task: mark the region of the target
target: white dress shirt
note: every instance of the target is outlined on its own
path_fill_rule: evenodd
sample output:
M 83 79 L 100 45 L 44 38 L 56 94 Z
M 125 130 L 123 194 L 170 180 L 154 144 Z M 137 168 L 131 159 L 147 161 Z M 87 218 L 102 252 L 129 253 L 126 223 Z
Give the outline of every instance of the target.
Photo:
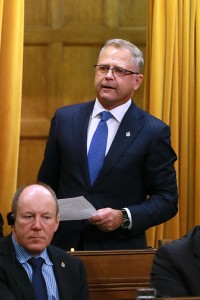
M 109 111 L 114 116 L 107 121 L 108 129 L 108 136 L 106 150 L 105 155 L 107 154 L 113 141 L 119 127 L 126 112 L 130 106 L 131 104 L 131 100 L 130 98 L 127 102 Z M 99 103 L 98 99 L 96 99 L 92 114 L 91 115 L 89 122 L 87 136 L 87 153 L 89 150 L 90 144 L 94 133 L 96 129 L 101 118 L 100 113 L 106 109 Z M 128 229 L 132 229 L 132 218 L 129 209 L 125 208 L 123 208 L 127 211 L 130 222 Z
M 46 248 L 39 256 L 43 258 L 45 262 L 44 263 L 42 267 L 42 273 L 44 277 L 47 288 L 48 300 L 58 300 L 60 299 L 59 295 L 58 288 L 53 268 L 53 264 L 50 259 L 47 252 Z M 26 271 L 29 278 L 32 283 L 32 275 L 33 273 L 32 268 L 28 262 L 28 261 L 33 255 L 26 251 L 15 239 L 13 233 L 12 235 L 12 239 L 14 246 L 16 254 L 16 257 L 18 260 L 22 265 Z

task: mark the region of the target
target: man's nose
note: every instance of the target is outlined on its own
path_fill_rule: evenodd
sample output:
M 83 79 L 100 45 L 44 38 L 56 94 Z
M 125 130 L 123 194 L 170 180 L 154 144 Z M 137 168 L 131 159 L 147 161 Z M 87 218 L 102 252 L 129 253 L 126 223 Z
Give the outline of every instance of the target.
M 114 75 L 113 68 L 109 68 L 108 73 L 107 71 L 106 77 L 114 77 Z
M 42 224 L 42 221 L 40 217 L 38 216 L 39 217 L 35 217 L 33 223 L 33 227 L 38 228 L 40 228 Z

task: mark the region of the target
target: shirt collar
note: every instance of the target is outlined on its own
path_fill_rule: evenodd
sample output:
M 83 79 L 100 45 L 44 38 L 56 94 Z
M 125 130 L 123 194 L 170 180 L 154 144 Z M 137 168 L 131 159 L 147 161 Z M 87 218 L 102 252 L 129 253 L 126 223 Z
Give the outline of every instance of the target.
M 127 111 L 131 104 L 131 100 L 130 98 L 127 102 L 111 110 L 110 111 L 116 120 L 117 120 L 120 124 L 126 112 Z M 98 115 L 103 111 L 105 110 L 105 109 L 101 104 L 97 98 L 96 99 L 95 103 L 91 117 L 92 118 L 96 117 Z
M 13 233 L 12 235 L 12 240 L 15 250 L 16 254 L 16 258 L 17 258 L 19 262 L 23 264 L 24 263 L 32 257 L 34 256 L 30 253 L 23 247 L 18 243 L 14 237 Z M 47 252 L 47 250 L 45 247 L 44 251 L 37 257 L 42 257 L 47 265 L 53 265 L 53 263 L 51 262 Z

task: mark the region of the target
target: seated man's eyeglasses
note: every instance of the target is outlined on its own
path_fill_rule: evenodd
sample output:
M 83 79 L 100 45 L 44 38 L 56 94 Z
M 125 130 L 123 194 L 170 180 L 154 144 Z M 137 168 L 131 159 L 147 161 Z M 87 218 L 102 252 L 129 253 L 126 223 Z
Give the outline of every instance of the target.
M 110 69 L 112 72 L 114 77 L 115 76 L 122 78 L 126 76 L 126 75 L 139 74 L 138 72 L 135 72 L 121 68 L 117 67 L 110 67 L 109 65 L 97 64 L 93 66 L 95 67 L 98 74 L 104 76 L 102 75 L 106 75 L 109 71 Z

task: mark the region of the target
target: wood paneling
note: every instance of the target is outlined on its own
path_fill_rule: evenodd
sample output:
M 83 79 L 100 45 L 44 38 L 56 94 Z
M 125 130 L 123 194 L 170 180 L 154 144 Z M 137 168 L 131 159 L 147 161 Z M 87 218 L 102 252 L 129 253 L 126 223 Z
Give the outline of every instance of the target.
M 134 43 L 145 53 L 146 41 L 146 16 L 147 0 L 43 0 L 25 0 L 25 31 L 24 54 L 22 110 L 21 131 L 18 179 L 18 186 L 29 183 L 36 180 L 36 176 L 42 159 L 46 140 L 48 133 L 51 119 L 56 108 L 61 106 L 86 101 L 95 98 L 94 83 L 94 65 L 97 59 L 99 51 L 106 40 L 112 38 L 121 38 L 129 40 Z M 134 97 L 137 104 L 142 107 L 143 85 L 137 92 Z
M 26 139 L 21 139 L 20 146 L 20 154 L 19 163 L 21 167 L 22 169 L 23 167 L 23 172 L 19 172 L 18 181 L 21 185 L 25 184 L 26 183 L 30 183 L 34 182 L 42 159 L 43 153 L 41 149 L 43 150 L 45 146 L 45 139 L 33 138 L 35 139 L 28 138 L 24 138 Z
M 125 250 L 123 251 L 90 251 L 70 252 L 72 255 L 77 256 L 83 261 L 86 268 L 87 277 L 90 295 L 90 300 L 129 300 L 136 299 L 136 292 L 137 288 L 146 287 L 150 287 L 150 273 L 154 256 L 156 250 Z

